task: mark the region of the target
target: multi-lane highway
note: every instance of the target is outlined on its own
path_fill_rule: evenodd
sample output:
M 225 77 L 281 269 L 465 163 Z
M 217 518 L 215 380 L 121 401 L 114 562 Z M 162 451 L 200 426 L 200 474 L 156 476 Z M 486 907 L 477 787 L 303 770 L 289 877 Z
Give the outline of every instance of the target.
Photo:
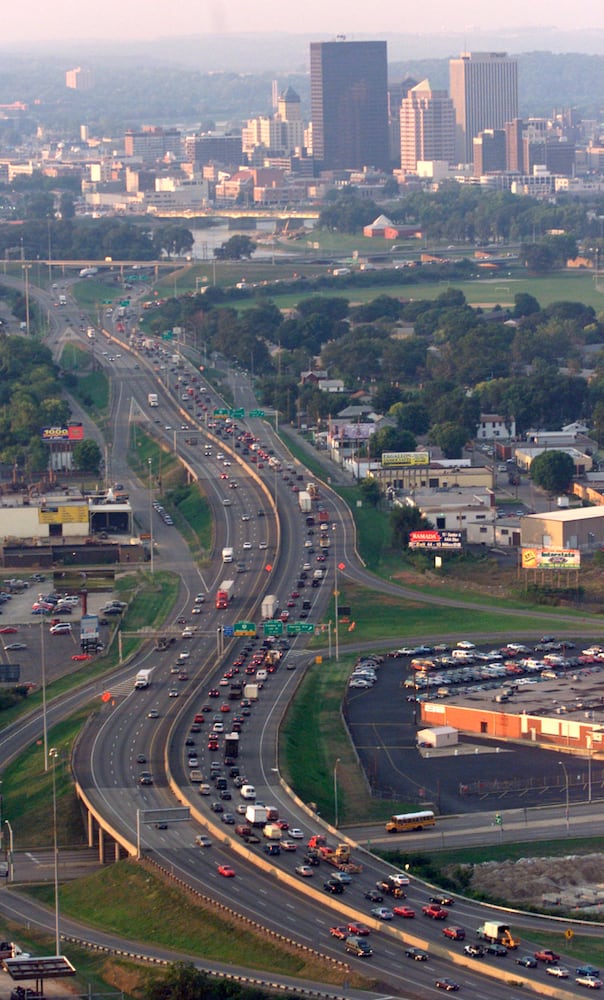
M 297 507 L 297 496 L 278 472 L 251 469 L 226 437 L 203 433 L 204 420 L 197 426 L 198 446 L 186 445 L 180 426 L 191 422 L 178 397 L 176 382 L 164 390 L 145 361 L 114 345 L 112 354 L 97 354 L 112 372 L 111 478 L 126 481 L 143 530 L 151 527 L 158 546 L 158 564 L 177 571 L 182 584 L 174 616 L 195 620 L 195 637 L 177 644 L 176 652 L 188 649 L 187 682 L 177 682 L 171 671 L 176 654 L 148 651 L 114 676 L 111 699 L 82 737 L 74 765 L 78 779 L 107 821 L 134 844 L 137 834 L 137 811 L 174 807 L 176 802 L 169 780 L 182 788 L 181 799 L 192 802 L 201 822 L 168 823 L 167 829 L 157 829 L 153 822 L 143 825 L 142 846 L 167 868 L 210 896 L 280 932 L 342 959 L 343 947 L 329 936 L 329 927 L 357 914 L 373 924 L 371 974 L 388 983 L 392 992 L 405 997 L 431 995 L 436 975 L 449 973 L 471 997 L 517 997 L 515 989 L 483 977 L 470 959 L 451 973 L 441 926 L 421 917 L 421 908 L 431 891 L 413 879 L 407 897 L 418 915 L 413 922 L 398 919 L 394 930 L 370 918 L 371 904 L 362 895 L 384 871 L 384 866 L 369 854 L 358 852 L 364 868 L 337 901 L 323 893 L 322 884 L 330 869 L 321 864 L 312 879 L 293 887 L 301 849 L 266 860 L 259 845 L 245 849 L 209 808 L 214 795 L 201 798 L 189 780 L 185 744 L 193 717 L 245 642 L 231 641 L 221 658 L 216 653 L 217 628 L 240 619 L 259 620 L 259 602 L 269 590 L 284 598 L 295 589 L 308 556 L 306 524 Z M 153 515 L 147 491 L 132 481 L 125 455 L 131 421 L 141 419 L 166 447 L 177 447 L 202 482 L 216 521 L 215 552 L 229 544 L 246 564 L 246 573 L 233 574 L 216 559 L 206 572 L 192 564 L 187 549 L 175 529 Z M 256 788 L 258 798 L 277 806 L 281 815 L 308 835 L 316 828 L 310 812 L 295 801 L 278 781 L 277 726 L 306 659 L 298 654 L 295 641 L 286 658 L 300 665 L 294 671 L 281 668 L 271 676 L 243 724 L 239 765 Z M 355 559 L 353 523 L 342 503 L 332 494 L 326 502 L 337 533 L 339 558 L 365 583 L 376 583 Z M 408 937 L 413 930 L 432 952 L 429 963 L 416 963 L 403 958 L 402 931 Z M 235 580 L 235 599 L 228 613 L 213 608 L 213 596 L 219 581 L 229 575 Z M 471 930 L 486 917 L 477 905 L 458 899 L 452 918 Z M 328 559 L 327 582 L 306 592 L 313 603 L 310 620 L 317 620 L 330 594 L 333 570 Z M 292 461 L 264 423 L 249 421 L 250 428 L 286 463 Z M 236 375 L 236 404 L 248 409 L 255 403 L 247 378 Z M 152 686 L 146 691 L 133 691 L 134 674 L 140 666 L 153 666 Z M 203 733 L 196 736 L 201 770 L 208 771 L 211 758 Z M 195 834 L 205 826 L 214 844 L 206 850 L 195 847 Z M 195 593 L 208 594 L 200 616 L 190 617 Z M 237 877 L 225 880 L 216 871 L 220 862 L 234 865 Z M 149 391 L 158 391 L 159 405 L 150 416 L 147 401 Z M 153 772 L 153 785 L 140 785 L 141 766 Z M 507 956 L 508 978 L 521 979 L 520 971 Z M 540 971 L 527 970 L 527 978 L 549 979 Z M 201 440 L 213 442 L 208 456 Z M 499 968 L 503 960 L 492 958 L 488 961 Z M 233 788 L 233 812 L 239 800 Z M 175 686 L 179 697 L 168 696 Z M 264 489 L 253 476 L 264 479 Z M 147 717 L 154 708 L 158 718 Z

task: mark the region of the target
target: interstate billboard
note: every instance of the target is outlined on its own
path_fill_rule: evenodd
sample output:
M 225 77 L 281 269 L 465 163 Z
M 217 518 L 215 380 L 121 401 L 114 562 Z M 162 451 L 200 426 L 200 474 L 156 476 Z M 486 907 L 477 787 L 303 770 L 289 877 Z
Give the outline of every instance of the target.
M 533 548 L 522 548 L 522 569 L 576 569 L 580 568 L 580 551 L 576 549 Z

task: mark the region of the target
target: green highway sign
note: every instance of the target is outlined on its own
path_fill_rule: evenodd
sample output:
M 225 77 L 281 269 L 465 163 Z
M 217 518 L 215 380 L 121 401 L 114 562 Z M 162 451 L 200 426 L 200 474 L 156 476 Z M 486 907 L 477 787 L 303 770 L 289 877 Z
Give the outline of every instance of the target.
M 130 299 L 125 299 L 121 301 L 120 301 L 119 305 L 122 307 L 128 307 L 130 304 Z
M 295 635 L 303 633 L 314 633 L 314 625 L 306 622 L 293 622 L 288 624 L 288 635 Z
M 268 621 L 263 624 L 264 633 L 265 637 L 276 636 L 281 636 L 283 632 L 283 623 L 280 621 L 273 621 Z
M 241 419 L 245 417 L 245 410 L 242 408 L 237 408 L 229 410 L 229 415 L 231 419 Z
M 252 418 L 261 418 L 265 416 L 264 410 L 260 409 L 253 409 L 249 411 L 249 417 Z
M 229 415 L 229 410 L 225 408 L 218 408 L 213 411 L 214 416 L 218 416 L 225 417 Z
M 249 635 L 256 636 L 256 627 L 255 623 L 247 621 L 234 622 L 234 636 L 247 636 Z

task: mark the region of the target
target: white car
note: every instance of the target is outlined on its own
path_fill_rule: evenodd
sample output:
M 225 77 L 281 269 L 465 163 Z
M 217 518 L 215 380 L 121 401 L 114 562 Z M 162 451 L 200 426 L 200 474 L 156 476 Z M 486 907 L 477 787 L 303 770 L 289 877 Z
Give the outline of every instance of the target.
M 213 725 L 213 732 L 219 734 L 224 732 L 224 724 L 221 722 L 215 722 Z
M 180 636 L 184 639 L 188 639 L 193 638 L 194 634 L 192 630 L 187 628 L 188 629 L 184 629 Z
M 173 688 L 169 690 L 169 697 L 171 698 L 175 698 L 179 697 L 179 693 L 178 689 L 174 688 Z
M 456 643 L 457 648 L 464 650 L 472 650 L 476 648 L 474 643 L 468 640 L 462 640 Z
M 195 598 L 194 601 L 195 604 L 203 604 L 205 601 L 205 595 L 202 593 L 198 593 Z
M 250 515 L 248 514 L 244 514 L 241 516 L 241 520 L 245 522 L 249 521 L 250 519 Z
M 247 541 L 243 543 L 243 549 L 246 550 L 250 550 L 252 547 L 252 543 L 248 541 Z
M 60 622 L 50 627 L 49 631 L 51 635 L 64 633 L 66 634 L 70 634 L 72 630 L 71 623 L 67 622 Z
M 258 548 L 259 546 L 259 550 L 266 550 L 267 548 L 267 543 L 265 542 L 260 542 Z
M 304 834 L 302 830 L 298 828 L 294 828 L 289 830 L 289 837 L 293 839 L 304 839 Z
M 349 688 L 369 689 L 373 686 L 372 682 L 360 677 L 353 677 L 349 682 Z
M 410 884 L 410 880 L 408 875 L 404 873 L 400 872 L 396 872 L 396 873 L 388 875 L 388 880 L 398 886 L 406 886 Z
M 547 965 L 544 971 L 548 974 L 558 978 L 569 978 L 569 970 L 561 966 L 555 965 Z

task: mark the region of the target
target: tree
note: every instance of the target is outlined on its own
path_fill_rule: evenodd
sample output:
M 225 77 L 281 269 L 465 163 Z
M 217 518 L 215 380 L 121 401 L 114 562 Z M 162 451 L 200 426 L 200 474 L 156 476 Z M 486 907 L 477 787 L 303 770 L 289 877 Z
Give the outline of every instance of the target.
M 409 535 L 411 531 L 426 530 L 432 527 L 431 522 L 423 515 L 418 507 L 414 506 L 397 506 L 392 509 L 390 520 L 392 531 L 392 546 L 407 549 L 409 544 Z
M 79 471 L 84 472 L 97 474 L 99 471 L 102 454 L 100 449 L 97 443 L 90 439 L 86 439 L 74 443 L 73 450 L 73 459 L 76 467 Z
M 217 259 L 226 260 L 231 260 L 250 259 L 258 246 L 246 235 L 238 234 L 231 237 L 219 247 L 214 249 L 214 255 Z
M 531 464 L 530 471 L 531 477 L 536 484 L 551 494 L 561 493 L 568 489 L 574 473 L 574 464 L 572 458 L 565 452 L 558 450 L 549 450 L 543 452 L 535 458 Z
M 364 500 L 372 507 L 377 507 L 380 501 L 381 494 L 378 482 L 374 478 L 367 477 L 358 484 Z
M 415 438 L 409 431 L 390 426 L 387 426 L 375 432 L 369 439 L 369 453 L 371 457 L 379 457 L 383 452 L 388 451 L 415 452 L 417 442 Z
M 431 433 L 432 438 L 442 451 L 446 459 L 451 459 L 461 458 L 464 446 L 468 439 L 468 432 L 467 428 L 459 424 L 452 422 L 446 422 L 433 426 Z
M 541 310 L 538 300 L 529 293 L 517 293 L 514 297 L 514 307 L 512 315 L 517 319 L 531 315 L 538 314 Z
M 194 238 L 192 233 L 187 227 L 180 225 L 170 225 L 158 226 L 153 233 L 153 243 L 158 257 L 164 252 L 169 256 L 180 256 L 190 253 L 194 244 Z

